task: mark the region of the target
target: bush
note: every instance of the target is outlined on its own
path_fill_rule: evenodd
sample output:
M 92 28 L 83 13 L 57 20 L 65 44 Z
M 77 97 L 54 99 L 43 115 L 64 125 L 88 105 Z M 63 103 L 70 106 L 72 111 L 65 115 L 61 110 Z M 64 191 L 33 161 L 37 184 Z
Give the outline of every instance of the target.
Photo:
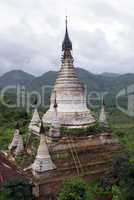
M 88 189 L 88 186 L 82 179 L 76 178 L 73 179 L 69 181 L 66 181 L 63 185 L 61 190 L 59 194 L 59 200 L 95 200 L 92 193 L 90 193 Z
M 94 195 L 95 199 L 95 200 L 99 200 L 97 199 L 101 200 L 105 200 L 109 199 L 110 196 L 111 198 L 111 188 L 109 187 L 106 188 L 102 187 L 100 183 L 95 183 L 97 182 L 93 183 L 90 183 L 89 188 L 90 186 L 90 192 L 91 190 Z
M 111 173 L 104 177 L 101 183 L 102 187 L 106 189 L 111 187 L 113 196 L 113 200 L 130 200 L 134 199 L 134 162 L 132 158 L 131 160 L 131 155 L 126 154 L 122 154 L 114 160 L 112 169 Z
M 79 137 L 81 136 L 85 136 L 98 134 L 102 132 L 104 130 L 98 125 L 100 124 L 96 123 L 95 124 L 86 128 L 81 128 L 77 129 L 77 128 L 68 129 L 64 127 L 61 127 L 60 132 L 61 130 L 61 135 L 65 136 L 70 135 Z
M 113 185 L 112 188 L 112 197 L 113 195 L 112 200 L 124 200 L 124 198 L 122 194 L 122 192 L 119 186 L 115 185 Z
M 7 181 L 7 182 L 3 184 L 1 191 L 1 193 L 0 200 L 19 200 L 17 199 L 22 200 L 30 200 L 34 199 L 32 197 L 32 187 L 26 180 L 20 179 L 15 179 L 17 180 L 13 180 Z

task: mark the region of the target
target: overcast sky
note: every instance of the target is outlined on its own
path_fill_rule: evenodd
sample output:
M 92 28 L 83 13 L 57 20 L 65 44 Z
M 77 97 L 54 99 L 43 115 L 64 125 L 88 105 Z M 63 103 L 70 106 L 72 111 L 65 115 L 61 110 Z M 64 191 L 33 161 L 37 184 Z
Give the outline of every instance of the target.
M 65 27 L 65 15 L 68 15 L 69 34 L 73 44 L 73 55 L 75 59 L 75 66 L 84 68 L 94 73 L 109 72 L 121 73 L 134 72 L 134 0 L 77 0 L 9 0 L 0 0 L 0 73 L 3 73 L 12 69 L 21 69 L 33 74 L 39 75 L 49 70 L 57 70 L 60 68 L 61 50 L 61 44 L 64 37 Z

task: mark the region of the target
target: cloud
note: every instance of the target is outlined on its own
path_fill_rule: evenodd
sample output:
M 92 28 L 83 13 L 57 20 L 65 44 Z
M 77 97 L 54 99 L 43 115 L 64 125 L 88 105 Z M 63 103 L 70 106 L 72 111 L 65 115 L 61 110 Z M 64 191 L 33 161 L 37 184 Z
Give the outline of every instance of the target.
M 134 2 L 131 0 L 126 1 L 124 0 L 114 0 L 109 2 L 105 0 L 89 0 L 85 1 L 79 0 L 58 0 L 55 4 L 55 0 L 45 0 L 47 1 L 39 0 L 25 0 L 21 1 L 15 0 L 1 0 L 0 17 L 0 74 L 12 69 L 21 69 L 33 74 L 38 75 L 46 71 L 59 69 L 61 53 L 61 44 L 64 37 L 65 27 L 64 23 L 65 17 L 65 13 L 66 7 L 69 18 L 69 31 L 71 39 L 73 43 L 73 53 L 75 60 L 75 66 L 82 67 L 94 73 L 100 73 L 105 71 L 110 72 L 122 73 L 133 72 L 134 74 L 134 37 L 133 39 L 134 32 L 133 28 L 134 18 Z

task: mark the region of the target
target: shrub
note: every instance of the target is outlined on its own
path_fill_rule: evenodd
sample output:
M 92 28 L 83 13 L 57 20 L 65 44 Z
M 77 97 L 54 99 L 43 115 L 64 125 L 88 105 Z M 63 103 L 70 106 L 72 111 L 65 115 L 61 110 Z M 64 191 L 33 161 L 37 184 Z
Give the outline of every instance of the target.
M 112 188 L 112 197 L 113 195 L 112 200 L 124 200 L 124 198 L 122 194 L 122 192 L 119 186 L 115 185 L 113 185 Z
M 78 178 L 74 178 L 74 179 L 67 181 L 63 184 L 62 188 L 59 194 L 59 200 L 94 200 L 93 194 L 89 192 L 88 187 L 88 186 L 82 179 Z
M 96 123 L 95 124 L 86 128 L 81 128 L 77 129 L 77 128 L 68 129 L 64 127 L 60 127 L 62 128 L 60 130 L 62 135 L 66 136 L 66 135 L 81 136 L 85 136 L 98 134 L 102 132 L 104 130 L 98 125 L 100 124 Z
M 13 180 L 7 181 L 7 182 L 3 184 L 1 191 L 1 193 L 0 200 L 15 200 L 19 199 L 20 200 L 32 200 L 32 191 L 31 187 L 32 188 L 31 184 L 29 184 L 29 182 L 25 180 L 21 179 L 15 179 L 17 180 Z

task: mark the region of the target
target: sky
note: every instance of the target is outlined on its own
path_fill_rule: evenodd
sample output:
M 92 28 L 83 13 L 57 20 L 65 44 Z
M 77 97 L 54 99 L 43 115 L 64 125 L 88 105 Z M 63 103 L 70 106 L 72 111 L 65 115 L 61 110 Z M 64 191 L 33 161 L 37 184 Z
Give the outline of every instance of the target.
M 0 74 L 1 74 L 13 69 L 20 69 L 37 76 L 50 70 L 60 70 L 60 65 L 62 52 L 61 51 L 61 46 L 65 32 L 65 16 L 68 15 L 68 25 L 69 33 L 73 46 L 73 54 L 75 67 L 80 67 L 97 74 L 105 72 L 122 73 L 134 73 L 134 1 L 132 0 L 86 0 L 56 0 L 0 0 Z

